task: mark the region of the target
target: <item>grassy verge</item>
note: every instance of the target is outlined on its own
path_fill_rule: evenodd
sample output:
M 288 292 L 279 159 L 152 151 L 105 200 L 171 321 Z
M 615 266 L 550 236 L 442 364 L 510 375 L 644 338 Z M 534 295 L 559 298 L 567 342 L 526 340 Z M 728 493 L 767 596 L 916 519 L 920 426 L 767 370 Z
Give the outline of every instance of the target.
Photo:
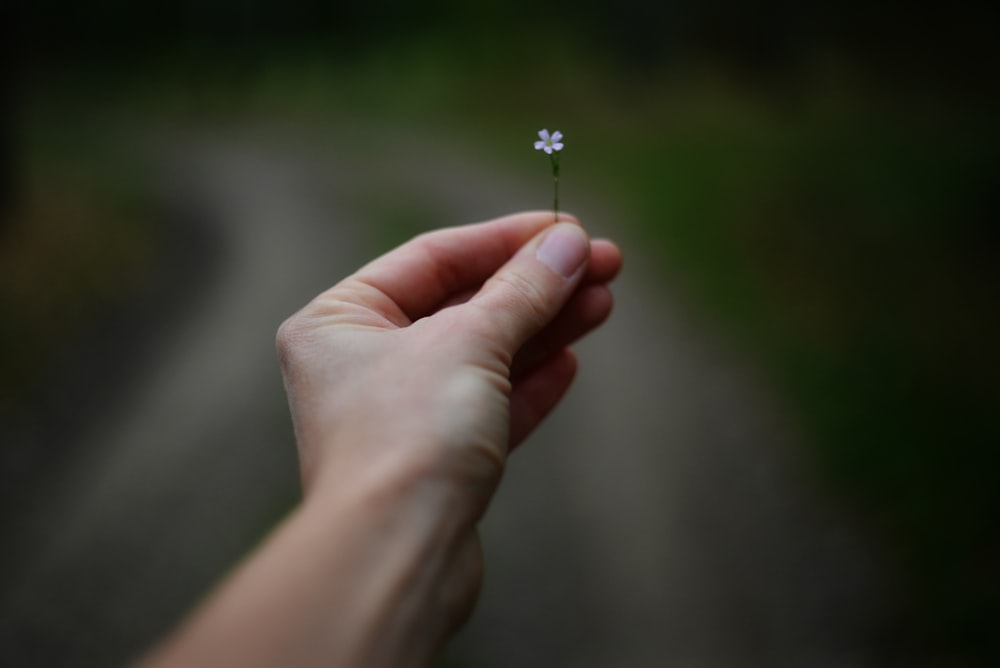
M 930 122 L 914 121 L 904 108 L 887 114 L 803 115 L 787 123 L 707 128 L 697 121 L 650 138 L 615 164 L 646 238 L 677 269 L 708 310 L 759 355 L 801 417 L 815 447 L 814 460 L 868 524 L 890 544 L 910 616 L 905 633 L 920 632 L 915 645 L 958 657 L 982 657 L 997 651 L 987 621 L 997 618 L 1000 582 L 990 566 L 1000 558 L 996 536 L 1000 497 L 991 475 L 999 463 L 1000 432 L 995 417 L 1000 321 L 993 306 L 998 278 L 994 254 L 996 234 L 987 220 L 996 200 L 986 179 L 1000 143 L 992 125 L 971 121 L 959 110 L 937 111 Z

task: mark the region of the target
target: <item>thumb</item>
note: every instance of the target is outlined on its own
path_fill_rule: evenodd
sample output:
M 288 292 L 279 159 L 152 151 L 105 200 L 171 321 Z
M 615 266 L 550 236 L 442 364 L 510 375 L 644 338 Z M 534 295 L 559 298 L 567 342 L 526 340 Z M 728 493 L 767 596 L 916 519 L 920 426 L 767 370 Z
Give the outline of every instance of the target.
M 570 223 L 557 223 L 540 233 L 519 250 L 514 256 L 489 279 L 469 304 L 476 306 L 480 325 L 488 327 L 491 338 L 498 339 L 506 352 L 513 356 L 524 343 L 554 319 L 573 293 L 585 271 L 590 252 L 589 238 L 580 226 Z

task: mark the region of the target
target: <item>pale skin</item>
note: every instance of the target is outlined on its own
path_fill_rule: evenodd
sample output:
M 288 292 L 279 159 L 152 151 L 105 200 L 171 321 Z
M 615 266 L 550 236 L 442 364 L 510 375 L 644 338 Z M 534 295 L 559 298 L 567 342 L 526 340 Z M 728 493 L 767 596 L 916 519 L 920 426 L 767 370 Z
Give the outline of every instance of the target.
M 499 483 L 509 452 L 528 436 L 568 390 L 578 364 L 568 346 L 604 321 L 613 307 L 608 285 L 621 268 L 621 253 L 611 241 L 589 239 L 576 219 L 564 213 L 556 223 L 551 212 L 530 212 L 422 235 L 372 262 L 316 298 L 281 326 L 276 343 L 298 443 L 304 493 L 303 502 L 176 632 L 146 659 L 147 666 L 265 666 L 418 667 L 431 666 L 441 647 L 471 612 L 482 580 L 483 557 L 476 527 Z

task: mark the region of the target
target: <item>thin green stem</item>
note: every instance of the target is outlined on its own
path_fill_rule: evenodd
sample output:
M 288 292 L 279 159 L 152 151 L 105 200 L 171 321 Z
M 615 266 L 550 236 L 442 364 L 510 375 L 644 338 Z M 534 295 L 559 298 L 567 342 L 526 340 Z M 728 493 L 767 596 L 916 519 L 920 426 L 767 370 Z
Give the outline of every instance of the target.
M 551 155 L 553 171 L 554 185 L 554 210 L 555 218 L 558 222 L 559 202 L 559 165 L 558 154 L 554 152 Z

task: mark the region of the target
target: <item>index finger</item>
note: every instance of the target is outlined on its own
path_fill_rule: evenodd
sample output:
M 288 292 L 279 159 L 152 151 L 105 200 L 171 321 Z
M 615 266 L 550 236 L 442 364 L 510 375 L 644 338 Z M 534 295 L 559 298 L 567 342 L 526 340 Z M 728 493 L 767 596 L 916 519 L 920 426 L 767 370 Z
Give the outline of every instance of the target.
M 510 259 L 518 249 L 542 230 L 556 222 L 553 213 L 537 211 L 515 214 L 481 223 L 443 229 L 423 234 L 371 262 L 330 291 L 359 282 L 378 291 L 399 309 L 400 313 L 381 313 L 395 322 L 401 313 L 411 322 L 431 313 L 442 303 L 456 293 L 478 287 Z M 561 213 L 559 221 L 577 222 L 575 218 Z M 378 306 L 384 311 L 388 304 L 383 303 Z

